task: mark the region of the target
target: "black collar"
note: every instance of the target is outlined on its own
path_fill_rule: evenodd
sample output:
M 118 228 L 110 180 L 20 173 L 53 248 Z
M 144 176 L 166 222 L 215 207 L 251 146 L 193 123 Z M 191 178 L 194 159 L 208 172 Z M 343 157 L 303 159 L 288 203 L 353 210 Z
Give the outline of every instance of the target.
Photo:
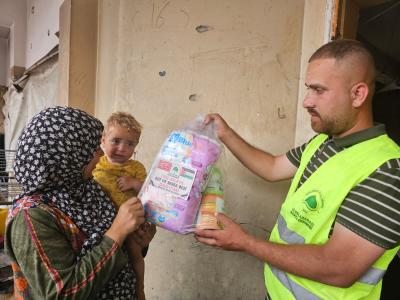
M 386 133 L 385 125 L 383 124 L 375 123 L 374 126 L 351 134 L 341 138 L 333 137 L 333 141 L 336 146 L 339 147 L 348 147 L 367 140 L 377 137 Z

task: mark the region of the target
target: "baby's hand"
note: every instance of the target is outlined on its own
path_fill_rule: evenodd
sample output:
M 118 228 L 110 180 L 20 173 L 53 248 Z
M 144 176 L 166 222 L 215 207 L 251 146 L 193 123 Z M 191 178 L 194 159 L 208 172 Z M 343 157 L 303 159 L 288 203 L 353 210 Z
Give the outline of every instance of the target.
M 118 188 L 123 192 L 128 190 L 130 189 L 134 189 L 138 193 L 142 185 L 142 182 L 132 177 L 128 176 L 122 176 L 124 177 L 119 177 L 117 180 Z
M 133 183 L 134 179 L 132 177 L 126 176 L 122 176 L 124 177 L 119 177 L 117 180 L 118 188 L 122 191 L 126 191 L 133 188 Z
M 156 233 L 156 225 L 152 224 L 146 222 L 140 226 L 132 235 L 131 233 L 131 238 L 133 238 L 137 244 L 139 244 L 142 248 L 147 247 L 153 238 Z

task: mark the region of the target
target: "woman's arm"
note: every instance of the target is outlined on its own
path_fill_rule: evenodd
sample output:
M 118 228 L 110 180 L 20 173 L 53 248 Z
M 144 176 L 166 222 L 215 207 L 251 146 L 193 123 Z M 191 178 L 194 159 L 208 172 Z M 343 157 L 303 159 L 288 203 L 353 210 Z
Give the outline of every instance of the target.
M 77 262 L 77 251 L 71 244 L 63 230 L 59 228 L 51 214 L 39 208 L 24 210 L 17 214 L 7 228 L 6 241 L 6 250 L 11 259 L 16 262 L 25 278 L 29 283 L 30 288 L 28 298 L 39 299 L 91 299 L 128 263 L 127 257 L 116 242 L 109 237 L 105 236 L 98 245 L 97 245 Z

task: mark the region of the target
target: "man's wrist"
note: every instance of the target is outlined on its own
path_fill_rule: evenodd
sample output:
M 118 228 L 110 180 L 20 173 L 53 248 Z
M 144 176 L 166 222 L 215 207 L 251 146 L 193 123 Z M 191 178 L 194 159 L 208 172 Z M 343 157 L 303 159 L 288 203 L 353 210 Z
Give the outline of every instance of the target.
M 246 234 L 246 238 L 242 239 L 242 251 L 247 253 L 251 253 L 254 248 L 256 247 L 257 239 L 251 235 L 250 234 Z
M 224 142 L 229 139 L 232 135 L 233 133 L 233 129 L 229 127 L 227 128 L 220 133 L 219 139 L 223 142 Z

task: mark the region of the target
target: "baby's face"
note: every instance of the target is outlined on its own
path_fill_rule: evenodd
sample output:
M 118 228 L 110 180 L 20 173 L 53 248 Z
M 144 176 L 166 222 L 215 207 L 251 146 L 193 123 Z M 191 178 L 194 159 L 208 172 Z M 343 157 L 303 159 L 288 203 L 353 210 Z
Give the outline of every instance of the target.
M 127 128 L 117 125 L 109 127 L 102 139 L 102 147 L 107 158 L 110 163 L 118 164 L 122 164 L 126 162 L 131 158 L 138 143 L 140 137 L 140 133 L 138 133 L 133 130 L 128 130 Z

